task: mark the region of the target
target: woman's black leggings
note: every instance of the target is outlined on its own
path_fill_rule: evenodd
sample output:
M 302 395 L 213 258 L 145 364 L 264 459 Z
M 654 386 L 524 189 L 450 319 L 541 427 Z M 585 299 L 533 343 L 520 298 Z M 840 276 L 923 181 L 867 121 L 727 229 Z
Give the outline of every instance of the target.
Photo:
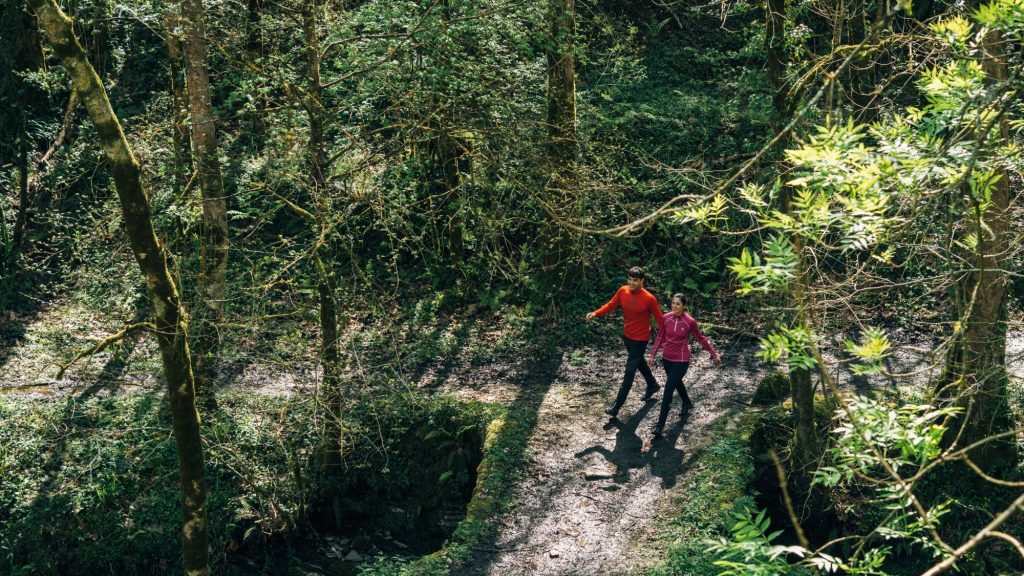
M 662 362 L 667 376 L 667 380 L 663 394 L 662 404 L 657 424 L 658 427 L 663 427 L 670 409 L 673 397 L 673 393 L 678 390 L 680 396 L 685 406 L 692 405 L 682 380 L 688 370 L 689 362 L 676 362 L 663 359 Z

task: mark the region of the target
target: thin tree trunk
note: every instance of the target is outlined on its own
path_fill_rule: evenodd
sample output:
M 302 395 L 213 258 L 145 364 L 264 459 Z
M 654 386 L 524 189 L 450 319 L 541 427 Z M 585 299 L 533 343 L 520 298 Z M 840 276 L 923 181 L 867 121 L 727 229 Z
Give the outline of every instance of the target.
M 13 225 L 8 231 L 6 222 L 2 222 L 4 236 L 0 254 L 0 312 L 6 308 L 10 297 L 16 293 L 16 283 L 20 267 L 20 255 L 29 223 L 32 200 L 32 163 L 29 156 L 34 152 L 35 144 L 28 133 L 29 111 L 38 101 L 45 101 L 45 94 L 18 76 L 14 72 L 35 72 L 42 68 L 44 60 L 35 18 L 19 3 L 6 3 L 0 7 L 0 48 L 11 58 L 12 69 L 0 82 L 0 99 L 9 103 L 2 123 L 4 132 L 15 136 L 0 144 L 0 164 L 10 160 L 17 168 L 17 206 Z
M 206 397 L 219 352 L 218 328 L 222 319 L 225 301 L 226 275 L 229 247 L 226 200 L 218 154 L 215 119 L 210 92 L 206 55 L 204 14 L 201 0 L 182 0 L 181 7 L 185 28 L 185 66 L 188 83 L 189 106 L 192 118 L 192 137 L 202 202 L 199 292 L 196 332 L 194 340 L 197 372 L 200 384 L 200 393 Z
M 246 66 L 261 66 L 258 60 L 266 56 L 264 32 L 261 24 L 262 14 L 264 7 L 264 0 L 248 0 L 247 7 L 245 54 Z M 262 93 L 257 91 L 253 96 L 255 112 L 250 114 L 254 133 L 254 144 L 261 146 L 266 139 L 267 127 L 264 117 L 264 111 L 267 106 L 266 100 Z
M 572 217 L 576 200 L 574 191 L 575 187 L 578 152 L 574 58 L 575 13 L 574 0 L 548 0 L 547 77 L 547 165 L 550 178 L 548 201 L 562 217 Z M 548 220 L 543 233 L 543 266 L 550 283 L 560 287 L 570 286 L 581 275 L 573 251 L 576 236 L 556 222 Z
M 333 212 L 329 201 L 325 171 L 329 168 L 325 148 L 324 130 L 326 113 L 323 106 L 320 67 L 319 32 L 317 26 L 318 0 L 306 0 L 303 9 L 303 26 L 306 48 L 306 96 L 304 105 L 309 121 L 309 138 L 307 144 L 307 160 L 310 171 L 310 190 L 317 208 L 316 222 L 320 229 L 323 246 L 317 250 L 316 258 L 319 277 L 318 281 L 321 339 L 321 360 L 324 372 L 323 383 L 324 396 L 327 409 L 327 425 L 323 462 L 326 469 L 340 464 L 342 444 L 341 439 L 342 396 L 338 374 L 340 358 L 338 344 L 336 292 L 336 275 L 334 267 L 334 234 L 329 221 Z M 328 257 L 320 257 L 325 250 Z
M 771 120 L 773 129 L 777 133 L 783 129 L 791 119 L 794 104 L 789 84 L 785 76 L 786 62 L 784 33 L 786 9 L 786 0 L 766 0 L 766 39 L 767 67 L 769 82 L 773 90 L 772 96 L 774 112 Z M 794 439 L 795 448 L 794 455 L 798 471 L 805 476 L 810 473 L 808 469 L 819 457 L 819 449 L 814 411 L 814 395 L 810 372 L 804 369 L 791 369 L 789 376 L 794 409 L 797 422 Z M 799 259 L 799 272 L 793 286 L 792 302 L 801 312 L 796 315 L 800 321 L 806 323 L 808 319 L 805 312 L 806 296 L 803 290 L 806 279 L 804 275 L 805 267 L 802 242 L 797 237 L 793 242 L 793 248 Z M 787 215 L 792 212 L 790 187 L 783 185 L 779 195 L 780 210 Z M 783 148 L 789 143 L 787 138 L 778 144 Z M 780 165 L 780 172 L 786 168 Z
M 188 124 L 188 97 L 184 74 L 185 62 L 180 39 L 180 16 L 171 9 L 165 11 L 164 18 L 166 33 L 166 44 L 168 52 L 168 70 L 173 128 L 172 137 L 174 153 L 173 189 L 176 197 L 182 193 L 189 178 L 191 162 L 190 143 L 191 136 Z
M 573 49 L 575 29 L 574 0 L 549 0 L 548 15 L 549 35 L 547 45 L 548 84 L 547 101 L 547 124 L 551 153 L 559 162 L 567 162 L 575 159 L 577 151 L 576 116 L 576 99 Z
M 188 576 L 209 575 L 206 512 L 206 486 L 203 471 L 203 452 L 187 336 L 186 316 L 176 287 L 168 269 L 166 252 L 157 239 L 153 226 L 147 195 L 143 187 L 140 167 L 130 148 L 100 80 L 73 33 L 72 24 L 53 0 L 29 0 L 32 6 L 66 69 L 91 118 L 108 161 L 120 203 L 123 219 L 133 253 L 146 282 L 153 305 L 158 343 L 171 406 L 172 425 L 177 446 L 182 498 L 182 529 L 184 569 Z

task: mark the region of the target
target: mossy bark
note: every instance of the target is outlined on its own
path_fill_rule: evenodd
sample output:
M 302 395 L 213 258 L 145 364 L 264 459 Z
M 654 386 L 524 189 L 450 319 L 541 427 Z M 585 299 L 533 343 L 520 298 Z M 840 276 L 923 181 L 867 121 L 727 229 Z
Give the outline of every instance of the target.
M 782 131 L 791 119 L 794 107 L 794 100 L 790 84 L 785 76 L 787 66 L 784 36 L 787 0 L 768 0 L 766 4 L 766 35 L 765 39 L 769 80 L 773 90 L 773 105 L 772 128 L 777 133 Z M 820 455 L 816 424 L 814 419 L 813 388 L 809 371 L 804 369 L 791 369 L 789 373 L 791 391 L 796 419 L 794 442 L 795 458 L 800 474 L 810 474 L 809 468 Z M 792 242 L 794 251 L 798 257 L 798 271 L 792 286 L 792 302 L 797 310 L 797 317 L 802 324 L 808 325 L 807 297 L 804 291 L 806 267 L 802 241 L 796 236 Z M 786 214 L 792 213 L 791 192 L 788 186 L 783 186 L 779 195 L 779 209 Z M 783 148 L 788 144 L 788 138 L 783 138 L 779 144 Z M 782 165 L 779 172 L 787 169 Z
M 171 407 L 172 425 L 177 446 L 182 498 L 184 572 L 190 576 L 209 575 L 206 512 L 206 487 L 203 472 L 203 453 L 198 414 L 195 403 L 195 387 L 186 335 L 186 316 L 175 284 L 168 269 L 166 254 L 154 231 L 148 198 L 143 186 L 139 165 L 130 148 L 102 84 L 73 32 L 72 22 L 52 0 L 30 0 L 30 4 L 51 41 L 54 51 L 63 63 L 95 126 L 112 175 L 133 254 L 145 279 L 153 305 L 156 331 Z
M 166 9 L 163 15 L 165 31 L 165 40 L 168 56 L 169 93 L 171 98 L 172 118 L 173 125 L 172 138 L 174 153 L 173 189 L 176 197 L 183 192 L 191 171 L 190 132 L 188 124 L 188 94 L 184 75 L 185 63 L 184 54 L 180 39 L 180 17 L 174 10 Z
M 327 116 L 322 99 L 321 54 L 318 21 L 320 9 L 318 0 L 304 0 L 302 8 L 302 23 L 305 46 L 305 72 L 306 88 L 302 103 L 309 122 L 309 134 L 306 150 L 306 159 L 309 171 L 308 187 L 316 207 L 316 214 L 309 215 L 320 234 L 314 257 L 317 268 L 318 297 L 321 340 L 321 361 L 323 372 L 322 390 L 327 416 L 322 462 L 325 469 L 332 469 L 341 464 L 344 445 L 341 426 L 343 393 L 339 374 L 340 360 L 337 307 L 337 280 L 334 258 L 335 235 L 332 219 L 334 215 L 328 189 L 327 173 L 331 167 L 327 153 L 325 133 Z
M 220 348 L 219 328 L 224 311 L 227 267 L 229 252 L 227 206 L 218 152 L 216 121 L 211 99 L 206 57 L 204 10 L 201 0 L 181 0 L 181 13 L 185 30 L 185 67 L 192 124 L 191 129 L 197 177 L 202 198 L 199 293 L 194 336 L 195 359 L 201 395 L 209 397 L 209 381 L 214 372 Z

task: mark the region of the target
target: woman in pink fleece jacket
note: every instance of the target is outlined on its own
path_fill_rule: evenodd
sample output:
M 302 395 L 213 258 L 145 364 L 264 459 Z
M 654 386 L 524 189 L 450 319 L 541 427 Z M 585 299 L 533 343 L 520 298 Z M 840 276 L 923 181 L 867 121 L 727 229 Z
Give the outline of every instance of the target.
M 662 361 L 667 377 L 659 418 L 652 430 L 654 436 L 661 435 L 671 405 L 674 390 L 678 390 L 683 403 L 682 411 L 684 415 L 693 405 L 689 398 L 682 380 L 688 369 L 691 358 L 690 343 L 690 335 L 694 336 L 704 349 L 708 351 L 716 365 L 721 365 L 721 359 L 710 343 L 701 332 L 696 321 L 684 311 L 684 296 L 678 293 L 673 295 L 670 312 L 664 314 L 662 318 L 662 329 L 658 332 L 648 365 L 653 365 L 659 349 L 664 346 Z

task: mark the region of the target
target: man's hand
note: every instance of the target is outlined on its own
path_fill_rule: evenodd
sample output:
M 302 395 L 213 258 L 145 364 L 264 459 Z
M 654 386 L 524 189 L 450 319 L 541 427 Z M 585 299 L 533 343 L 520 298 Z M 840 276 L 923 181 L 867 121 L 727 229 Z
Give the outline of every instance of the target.
M 717 367 L 722 365 L 722 361 L 720 357 L 716 357 L 714 359 L 713 357 L 713 361 Z
M 594 318 L 595 316 L 596 318 L 596 313 L 594 312 L 589 312 L 585 317 L 585 321 L 588 322 Z

